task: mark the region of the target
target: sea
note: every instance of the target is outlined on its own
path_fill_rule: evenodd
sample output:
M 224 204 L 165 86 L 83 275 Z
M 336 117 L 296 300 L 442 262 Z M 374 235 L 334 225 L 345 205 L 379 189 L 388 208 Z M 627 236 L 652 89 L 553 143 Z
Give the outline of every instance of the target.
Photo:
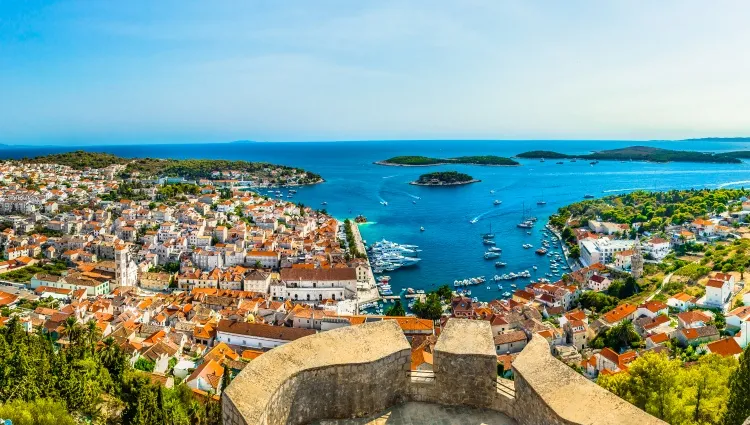
M 592 166 L 588 161 L 520 160 L 521 166 L 501 167 L 467 165 L 418 167 L 381 166 L 373 163 L 397 155 L 421 155 L 437 157 L 472 155 L 496 155 L 509 157 L 528 150 L 549 150 L 575 154 L 639 145 L 676 149 L 717 152 L 750 149 L 749 141 L 691 141 L 669 142 L 566 140 L 511 141 L 433 140 L 427 141 L 289 142 L 250 142 L 187 144 L 142 144 L 95 146 L 0 146 L 0 158 L 20 158 L 81 149 L 130 157 L 232 159 L 269 162 L 302 168 L 320 174 L 325 183 L 298 188 L 294 197 L 284 199 L 323 209 L 341 220 L 363 214 L 369 222 L 359 227 L 368 244 L 382 239 L 419 246 L 421 262 L 389 273 L 394 293 L 406 288 L 430 290 L 465 278 L 484 276 L 488 283 L 471 287 L 472 296 L 488 302 L 511 289 L 506 281 L 502 291 L 490 280 L 494 275 L 529 270 L 533 277 L 514 281 L 519 289 L 540 277 L 557 279 L 562 271 L 550 277 L 549 257 L 534 254 L 543 239 L 543 230 L 549 216 L 560 207 L 583 199 L 585 194 L 600 197 L 639 190 L 662 191 L 673 189 L 737 187 L 750 186 L 750 163 L 730 164 L 668 163 L 602 161 Z M 453 170 L 469 174 L 482 182 L 454 187 L 422 187 L 408 184 L 422 173 Z M 482 235 L 491 231 L 502 253 L 499 259 L 485 260 Z M 537 225 L 529 232 L 515 225 L 528 216 L 538 217 Z M 504 269 L 495 268 L 495 261 L 508 263 Z M 523 244 L 532 244 L 534 249 L 523 249 Z

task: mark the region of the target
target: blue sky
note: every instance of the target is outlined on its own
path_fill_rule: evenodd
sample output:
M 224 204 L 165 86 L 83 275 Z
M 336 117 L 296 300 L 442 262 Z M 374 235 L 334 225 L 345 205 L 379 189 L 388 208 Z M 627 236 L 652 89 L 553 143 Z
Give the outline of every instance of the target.
M 750 135 L 750 24 L 750 2 L 662 1 L 507 1 L 499 0 L 427 1 L 192 1 L 186 0 L 70 1 L 1 0 L 0 4 L 0 143 L 117 143 L 227 141 L 242 139 L 278 141 L 399 139 L 644 139 Z

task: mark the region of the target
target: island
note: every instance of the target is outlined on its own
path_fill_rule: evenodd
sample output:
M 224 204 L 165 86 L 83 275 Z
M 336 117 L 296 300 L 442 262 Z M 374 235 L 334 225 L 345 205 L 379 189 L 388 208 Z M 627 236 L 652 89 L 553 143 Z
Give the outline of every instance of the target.
M 551 151 L 539 150 L 526 152 L 516 155 L 517 158 L 534 159 L 574 159 L 599 160 L 644 161 L 663 163 L 668 162 L 724 163 L 741 163 L 741 158 L 746 156 L 747 152 L 731 152 L 718 154 L 693 151 L 682 151 L 642 146 L 633 146 L 624 148 L 598 151 L 589 154 L 573 155 Z
M 435 158 L 423 156 L 398 156 L 385 160 L 374 162 L 378 165 L 395 166 L 429 166 L 453 164 L 481 165 L 488 166 L 515 166 L 520 165 L 517 161 L 503 157 L 491 155 L 484 155 L 482 156 L 464 156 L 452 158 Z
M 454 186 L 480 182 L 480 180 L 474 178 L 470 175 L 453 171 L 448 171 L 446 172 L 435 172 L 422 175 L 415 181 L 409 183 L 413 185 L 426 186 Z
M 40 156 L 30 159 L 24 158 L 19 161 L 32 164 L 56 164 L 70 167 L 75 170 L 100 169 L 111 168 L 113 176 L 125 179 L 139 177 L 167 178 L 172 177 L 193 180 L 210 180 L 228 182 L 254 183 L 250 186 L 296 186 L 320 183 L 324 181 L 320 175 L 298 168 L 261 162 L 252 162 L 240 160 L 192 159 L 123 158 L 109 153 L 82 151 L 78 151 Z

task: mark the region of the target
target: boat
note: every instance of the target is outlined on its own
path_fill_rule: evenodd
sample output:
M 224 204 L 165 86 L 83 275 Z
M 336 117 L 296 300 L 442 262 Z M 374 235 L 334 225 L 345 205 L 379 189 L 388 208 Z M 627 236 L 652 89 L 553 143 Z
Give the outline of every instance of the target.
M 590 199 L 594 198 L 594 195 L 589 194 L 585 194 L 584 197 L 584 199 Z
M 536 270 L 539 268 L 535 265 L 531 267 L 534 269 L 532 270 Z
M 546 201 L 542 200 L 538 200 L 540 201 L 537 201 L 537 205 L 546 205 Z
M 543 255 L 547 254 L 548 250 L 545 248 L 543 247 L 538 249 L 534 252 L 539 255 Z
M 488 251 L 484 253 L 484 259 L 488 260 L 497 258 L 501 255 L 496 252 L 495 252 Z
M 494 232 L 493 234 L 492 231 L 492 226 L 490 222 L 489 232 L 482 235 L 483 239 L 493 239 L 495 236 Z
M 496 206 L 501 204 L 502 202 L 502 201 L 495 199 L 497 200 L 494 200 L 493 204 Z
M 406 291 L 409 294 L 415 294 L 415 290 L 412 288 L 407 288 Z
M 424 232 L 425 230 L 425 228 L 424 227 L 420 227 L 420 231 Z
M 387 206 L 388 204 L 388 202 L 383 200 L 384 201 L 380 201 L 380 204 L 384 206 Z
M 416 200 L 413 200 L 412 203 L 415 204 L 416 204 Z
M 497 261 L 499 262 L 495 262 L 495 267 L 501 268 L 499 267 L 504 267 L 508 264 L 503 262 Z
M 510 297 L 511 295 L 511 293 L 509 292 L 505 292 L 501 295 L 504 297 Z
M 526 243 L 528 244 L 524 244 L 521 246 L 525 249 L 528 249 L 534 247 L 532 246 L 534 245 Z
M 321 202 L 321 205 L 327 205 L 327 203 L 328 202 L 325 201 Z
M 492 188 L 490 191 L 490 194 L 494 194 L 495 192 L 494 188 L 493 190 Z
M 545 160 L 546 159 L 542 158 L 541 157 L 540 162 L 545 162 Z
M 483 239 L 483 244 L 486 245 L 494 245 L 496 244 L 495 241 L 494 241 L 490 239 Z
M 471 222 L 469 223 L 474 224 L 478 222 L 478 219 L 475 218 L 469 221 Z
M 561 161 L 555 163 L 558 165 L 562 165 L 565 164 Z
M 495 246 L 493 246 L 488 248 L 488 251 L 495 252 L 502 252 L 502 249 Z

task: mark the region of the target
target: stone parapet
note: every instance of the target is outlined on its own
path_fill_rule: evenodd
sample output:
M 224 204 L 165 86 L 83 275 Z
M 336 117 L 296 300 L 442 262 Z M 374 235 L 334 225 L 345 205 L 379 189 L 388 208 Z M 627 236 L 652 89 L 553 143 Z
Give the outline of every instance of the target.
M 513 363 L 515 390 L 515 402 L 512 407 L 512 412 L 505 412 L 517 420 L 520 425 L 665 425 L 667 423 L 652 416 L 588 380 L 552 356 L 547 341 L 536 334 Z
M 269 425 L 306 424 L 316 420 L 366 416 L 406 400 L 409 381 L 408 374 L 411 356 L 409 344 L 396 321 L 381 321 L 373 323 L 338 329 L 306 337 L 277 348 L 257 358 L 234 379 L 223 395 L 223 424 L 228 425 Z
M 446 405 L 463 405 L 477 407 L 491 407 L 496 396 L 497 376 L 497 360 L 490 323 L 486 321 L 463 319 L 453 319 L 448 321 L 440 336 L 434 350 L 433 367 L 435 374 L 435 401 Z

